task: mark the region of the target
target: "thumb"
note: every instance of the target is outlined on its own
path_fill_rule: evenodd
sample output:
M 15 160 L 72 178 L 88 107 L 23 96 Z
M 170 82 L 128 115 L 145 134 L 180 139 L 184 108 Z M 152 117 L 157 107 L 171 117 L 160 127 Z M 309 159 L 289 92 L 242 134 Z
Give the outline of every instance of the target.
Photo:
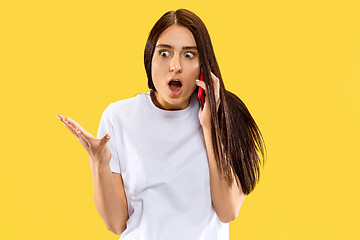
M 109 141 L 111 137 L 109 133 L 107 133 L 101 140 L 101 144 L 105 144 Z

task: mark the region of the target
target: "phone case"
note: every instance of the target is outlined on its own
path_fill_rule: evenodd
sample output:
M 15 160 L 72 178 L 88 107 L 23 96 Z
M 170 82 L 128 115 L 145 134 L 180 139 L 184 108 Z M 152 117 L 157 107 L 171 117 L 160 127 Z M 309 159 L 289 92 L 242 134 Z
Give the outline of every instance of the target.
M 201 109 L 203 109 L 205 102 L 205 92 L 203 88 L 199 87 L 198 90 L 198 96 L 199 102 L 201 106 Z M 198 80 L 203 81 L 204 81 L 203 78 L 203 73 L 201 70 L 200 79 Z

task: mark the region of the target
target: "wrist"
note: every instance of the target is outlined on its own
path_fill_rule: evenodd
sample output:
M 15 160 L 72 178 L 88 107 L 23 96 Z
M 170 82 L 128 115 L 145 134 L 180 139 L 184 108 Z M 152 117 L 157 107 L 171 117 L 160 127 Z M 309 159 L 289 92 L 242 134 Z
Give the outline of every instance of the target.
M 110 169 L 110 167 L 109 162 L 99 161 L 100 160 L 90 158 L 90 161 L 91 169 L 94 170 Z
M 211 127 L 209 126 L 202 126 L 203 133 L 206 134 L 211 134 Z

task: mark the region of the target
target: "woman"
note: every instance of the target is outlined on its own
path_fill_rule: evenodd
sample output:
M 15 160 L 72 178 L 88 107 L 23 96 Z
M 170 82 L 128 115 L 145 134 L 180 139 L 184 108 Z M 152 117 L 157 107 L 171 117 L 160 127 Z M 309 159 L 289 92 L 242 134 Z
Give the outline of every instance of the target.
M 144 60 L 150 91 L 146 93 L 140 93 L 135 97 L 111 103 L 103 112 L 96 139 L 71 118 L 58 115 L 58 117 L 83 145 L 89 154 L 94 187 L 94 197 L 96 208 L 109 230 L 127 240 L 138 239 L 202 239 L 206 240 L 229 239 L 228 223 L 236 218 L 246 195 L 253 190 L 259 178 L 260 159 L 257 153 L 259 149 L 264 158 L 263 140 L 260 132 L 246 107 L 240 99 L 225 89 L 207 30 L 200 18 L 186 9 L 166 12 L 156 23 L 150 33 L 145 48 Z M 205 90 L 205 104 L 201 108 L 198 100 L 198 86 Z M 197 81 L 202 71 L 205 81 Z

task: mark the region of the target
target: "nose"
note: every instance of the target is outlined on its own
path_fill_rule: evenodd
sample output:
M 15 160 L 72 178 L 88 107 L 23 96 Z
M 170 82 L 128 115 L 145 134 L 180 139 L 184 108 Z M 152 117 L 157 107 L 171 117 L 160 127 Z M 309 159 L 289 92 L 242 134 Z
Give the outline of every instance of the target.
M 170 71 L 174 73 L 181 72 L 182 70 L 181 63 L 180 65 L 179 57 L 174 56 L 172 59 L 171 63 L 170 64 Z

